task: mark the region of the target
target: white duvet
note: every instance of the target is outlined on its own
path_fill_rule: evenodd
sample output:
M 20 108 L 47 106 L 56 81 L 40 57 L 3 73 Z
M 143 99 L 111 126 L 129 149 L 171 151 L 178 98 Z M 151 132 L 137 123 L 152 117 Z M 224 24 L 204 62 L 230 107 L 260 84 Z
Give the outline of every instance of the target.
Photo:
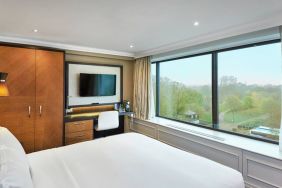
M 243 188 L 244 184 L 242 176 L 239 172 L 227 167 L 207 159 L 185 152 L 142 135 L 134 133 L 129 133 L 118 135 L 63 147 L 29 154 L 28 157 L 30 163 L 33 182 L 35 188 L 133 188 Z

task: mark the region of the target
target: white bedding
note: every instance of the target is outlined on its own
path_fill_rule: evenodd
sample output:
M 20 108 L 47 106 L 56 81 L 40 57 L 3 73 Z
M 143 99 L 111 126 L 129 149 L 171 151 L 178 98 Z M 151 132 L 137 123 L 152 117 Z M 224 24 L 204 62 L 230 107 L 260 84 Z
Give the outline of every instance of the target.
M 207 159 L 185 152 L 142 135 L 134 133 L 125 134 L 104 138 L 59 148 L 28 154 L 28 158 L 30 163 L 33 182 L 35 188 L 132 188 L 228 188 L 243 188 L 244 184 L 242 176 L 239 172 L 227 167 Z

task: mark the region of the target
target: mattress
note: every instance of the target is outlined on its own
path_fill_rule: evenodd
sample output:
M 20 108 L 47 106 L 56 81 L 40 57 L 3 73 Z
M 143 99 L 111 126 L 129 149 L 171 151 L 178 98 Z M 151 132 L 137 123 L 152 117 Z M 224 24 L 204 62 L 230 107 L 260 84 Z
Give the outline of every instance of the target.
M 199 156 L 180 150 L 140 134 L 133 133 L 124 134 L 113 136 L 53 149 L 28 154 L 32 178 L 35 188 L 119 188 L 192 188 L 244 188 L 244 182 L 241 174 L 235 170 Z

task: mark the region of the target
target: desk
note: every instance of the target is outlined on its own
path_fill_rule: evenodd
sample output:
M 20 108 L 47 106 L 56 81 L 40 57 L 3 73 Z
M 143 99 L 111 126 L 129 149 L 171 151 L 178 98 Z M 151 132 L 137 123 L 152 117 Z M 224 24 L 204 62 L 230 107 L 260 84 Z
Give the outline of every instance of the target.
M 65 122 L 70 122 L 74 121 L 85 120 L 98 119 L 99 115 L 102 112 L 92 112 L 88 113 L 84 113 L 74 114 L 70 114 L 65 116 Z M 133 112 L 119 112 L 119 116 L 127 116 L 131 117 L 133 114 Z
M 124 133 L 124 116 L 128 116 L 131 117 L 133 116 L 133 112 L 119 112 L 119 127 L 114 129 L 107 130 L 101 131 L 97 131 L 93 128 L 97 123 L 100 112 L 91 112 L 87 113 L 73 114 L 66 115 L 64 119 L 65 121 L 64 141 L 65 145 L 70 144 L 72 144 L 93 139 L 112 135 Z M 70 131 L 70 126 L 72 126 L 72 130 L 76 130 L 71 132 Z M 87 124 L 87 129 L 85 128 L 85 124 Z M 92 134 L 89 133 L 91 132 Z

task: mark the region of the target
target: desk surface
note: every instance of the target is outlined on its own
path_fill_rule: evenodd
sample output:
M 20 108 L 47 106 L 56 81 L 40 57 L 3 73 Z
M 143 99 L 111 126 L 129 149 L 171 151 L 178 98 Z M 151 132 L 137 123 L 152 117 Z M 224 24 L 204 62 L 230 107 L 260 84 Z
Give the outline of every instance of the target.
M 85 120 L 94 119 L 98 118 L 100 113 L 102 112 L 91 112 L 89 113 L 84 113 L 74 114 L 70 114 L 65 116 L 65 120 L 66 122 L 73 121 Z M 122 116 L 129 116 L 133 115 L 133 112 L 119 112 L 119 115 Z

